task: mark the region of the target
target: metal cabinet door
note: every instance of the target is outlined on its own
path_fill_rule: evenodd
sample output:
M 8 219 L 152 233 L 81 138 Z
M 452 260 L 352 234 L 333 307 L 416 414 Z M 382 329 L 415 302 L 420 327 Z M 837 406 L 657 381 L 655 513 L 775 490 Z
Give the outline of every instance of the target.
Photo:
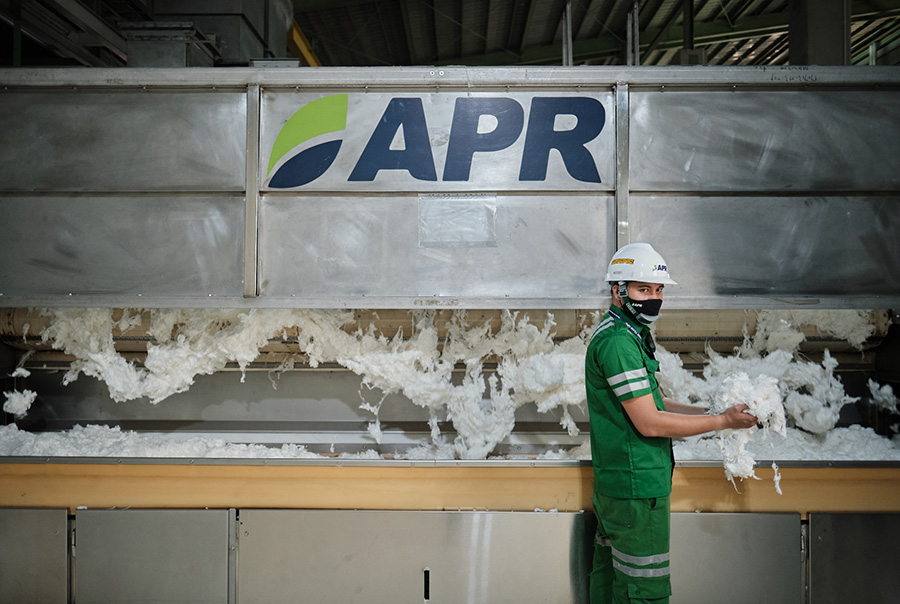
M 21 604 L 65 604 L 68 600 L 68 511 L 64 509 L 0 509 L 0 601 Z
M 76 515 L 74 589 L 78 604 L 137 602 L 146 603 L 227 604 L 229 600 L 229 557 L 234 511 L 225 510 L 79 510 Z
M 587 530 L 589 515 L 576 513 L 504 512 L 439 512 L 284 510 L 241 510 L 238 537 L 239 562 L 238 581 L 238 602 L 258 604 L 290 602 L 354 602 L 396 604 L 429 602 L 454 604 L 510 602 L 524 603 L 586 603 L 592 529 Z
M 900 556 L 900 514 L 818 514 L 809 514 L 809 580 L 810 602 L 817 604 L 856 602 L 883 604 L 897 602 L 900 597 L 900 575 L 896 570 L 896 562 Z
M 725 601 L 731 604 L 801 604 L 804 600 L 803 555 L 801 522 L 798 514 L 734 513 L 674 513 L 672 517 L 671 541 L 673 604 L 717 604 Z

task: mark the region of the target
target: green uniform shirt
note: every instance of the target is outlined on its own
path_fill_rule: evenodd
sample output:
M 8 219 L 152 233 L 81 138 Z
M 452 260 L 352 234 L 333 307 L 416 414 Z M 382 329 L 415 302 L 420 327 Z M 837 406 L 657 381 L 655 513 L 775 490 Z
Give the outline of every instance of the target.
M 671 492 L 673 461 L 671 439 L 664 437 L 645 437 L 635 428 L 624 409 L 622 402 L 651 393 L 658 409 L 665 410 L 655 375 L 659 368 L 659 362 L 650 357 L 642 341 L 650 336 L 648 328 L 630 320 L 620 308 L 611 307 L 596 330 L 588 346 L 585 364 L 586 391 L 589 411 L 594 483 L 594 492 L 607 497 L 626 499 L 641 499 L 668 496 Z

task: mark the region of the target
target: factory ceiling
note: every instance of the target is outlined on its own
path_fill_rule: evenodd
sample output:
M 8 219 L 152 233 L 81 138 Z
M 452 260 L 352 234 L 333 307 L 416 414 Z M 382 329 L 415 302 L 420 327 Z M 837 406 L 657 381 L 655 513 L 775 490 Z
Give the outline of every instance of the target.
M 562 65 L 568 3 L 571 13 L 572 65 L 625 65 L 627 57 L 629 18 L 638 4 L 639 58 L 641 65 L 668 65 L 681 63 L 685 39 L 685 1 L 679 0 L 454 0 L 293 0 L 296 18 L 323 64 L 337 65 Z M 790 6 L 789 0 L 696 0 L 687 3 L 693 13 L 693 47 L 705 54 L 705 63 L 712 65 L 788 65 Z M 871 0 L 850 2 L 850 47 L 852 64 L 900 64 L 900 1 Z
M 299 46 L 308 52 L 303 56 L 294 43 L 289 51 L 263 44 L 255 60 L 295 55 L 302 63 L 328 66 L 408 66 L 409 65 L 787 65 L 800 63 L 789 44 L 800 37 L 796 23 L 797 5 L 816 5 L 808 13 L 819 11 L 822 4 L 812 0 L 280 0 L 289 5 Z M 159 13 L 168 0 L 0 0 L 0 66 L 34 66 L 82 65 L 103 67 L 128 66 L 128 26 L 173 18 Z M 900 65 L 900 0 L 827 0 L 827 5 L 840 7 L 836 18 L 820 17 L 809 29 L 821 29 L 822 18 L 837 26 L 838 38 L 833 44 L 830 37 L 818 45 L 848 47 L 839 61 L 801 61 L 809 64 Z M 206 13 L 256 11 L 279 0 L 187 0 Z M 215 64 L 239 65 L 246 57 L 224 62 L 221 53 L 213 53 Z M 215 44 L 215 31 L 204 44 Z M 245 24 L 252 28 L 253 20 L 245 17 Z

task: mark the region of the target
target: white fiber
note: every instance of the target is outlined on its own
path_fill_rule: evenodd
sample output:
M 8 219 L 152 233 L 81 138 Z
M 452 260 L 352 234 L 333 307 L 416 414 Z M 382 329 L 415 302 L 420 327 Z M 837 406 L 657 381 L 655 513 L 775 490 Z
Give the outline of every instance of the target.
M 894 414 L 900 414 L 900 401 L 894 393 L 891 384 L 880 385 L 875 381 L 870 379 L 867 384 L 869 390 L 872 398 L 872 402 L 876 407 Z
M 785 416 L 781 396 L 776 379 L 762 374 L 752 380 L 746 373 L 738 372 L 725 377 L 710 409 L 714 413 L 723 413 L 727 408 L 740 404 L 747 404 L 750 412 L 758 418 L 758 425 L 749 429 L 733 430 L 724 430 L 719 433 L 718 439 L 727 478 L 734 483 L 734 478 L 757 478 L 754 471 L 755 460 L 747 450 L 747 445 L 753 440 L 757 439 L 760 432 L 766 437 L 770 431 L 782 436 L 786 435 Z
M 398 392 L 429 413 L 432 443 L 409 449 L 398 457 L 409 459 L 484 459 L 514 430 L 516 409 L 533 403 L 540 413 L 554 413 L 569 436 L 579 435 L 570 408 L 585 409 L 584 356 L 592 325 L 584 325 L 578 336 L 557 343 L 553 316 L 536 326 L 525 313 L 502 312 L 500 325 L 469 324 L 466 311 L 455 311 L 448 320 L 446 337 L 439 341 L 435 311 L 412 311 L 409 332 L 386 337 L 370 326 L 350 333 L 344 328 L 354 320 L 352 311 L 271 309 L 239 310 L 130 310 L 117 317 L 109 309 L 59 309 L 44 311 L 51 320 L 41 338 L 76 358 L 64 379 L 67 384 L 83 373 L 104 381 L 114 401 L 146 398 L 152 404 L 190 388 L 196 376 L 213 373 L 232 363 L 245 370 L 270 339 L 296 332 L 296 343 L 311 367 L 328 362 L 339 364 L 362 377 L 361 408 L 374 414 L 368 430 L 375 443 L 383 437 L 378 411 L 385 396 Z M 798 326 L 815 324 L 820 332 L 847 338 L 853 345 L 861 345 L 872 331 L 864 311 L 759 311 L 757 335 L 729 357 L 710 352 L 701 377 L 684 370 L 680 358 L 659 347 L 660 381 L 667 396 L 676 400 L 716 408 L 744 402 L 760 417 L 760 427 L 686 439 L 675 443 L 676 459 L 722 460 L 728 478 L 752 477 L 756 459 L 900 459 L 896 443 L 862 427 L 835 428 L 841 408 L 852 401 L 834 373 L 838 362 L 826 351 L 823 364 L 808 362 L 793 354 L 803 338 Z M 203 439 L 176 441 L 90 426 L 63 433 L 29 434 L 9 426 L 0 433 L 0 455 L 227 456 L 312 456 L 300 446 L 287 445 L 281 449 Z M 114 349 L 113 332 L 136 328 L 149 313 L 149 342 L 144 366 L 133 365 Z M 587 437 L 579 448 L 541 453 L 540 459 L 591 458 Z M 898 403 L 888 386 L 871 391 L 886 408 Z M 7 395 L 6 412 L 26 413 L 29 406 Z M 275 388 L 280 371 L 291 370 L 296 359 L 289 357 L 269 375 Z M 440 433 L 443 420 L 452 423 L 455 437 Z M 487 362 L 496 363 L 496 371 L 484 370 Z M 594 325 L 600 320 L 600 312 L 591 315 Z M 374 450 L 359 455 L 378 458 Z
M 757 325 L 752 347 L 758 352 L 780 350 L 794 353 L 806 338 L 799 328 L 804 325 L 815 326 L 820 334 L 848 342 L 857 349 L 861 349 L 864 342 L 874 333 L 875 327 L 869 322 L 869 310 L 759 310 L 757 314 Z
M 27 413 L 36 397 L 37 393 L 27 389 L 23 391 L 12 391 L 4 392 L 6 400 L 3 406 L 3 411 L 14 415 L 19 418 L 24 417 Z
M 774 474 L 774 478 L 773 478 L 775 486 L 776 492 L 780 495 L 784 494 L 783 493 L 780 486 L 781 479 L 781 475 L 777 463 L 773 461 L 771 466 L 773 470 Z
M 316 458 L 321 456 L 308 452 L 303 445 L 286 444 L 278 448 L 270 448 L 266 446 L 228 443 L 220 439 L 195 437 L 183 440 L 166 439 L 156 435 L 146 435 L 98 425 L 77 426 L 66 432 L 53 432 L 33 433 L 19 430 L 15 425 L 0 426 L 0 456 L 36 456 L 133 457 L 214 458 Z
M 374 328 L 349 334 L 341 328 L 354 318 L 349 311 L 267 310 L 152 310 L 149 331 L 154 340 L 148 346 L 144 367 L 138 367 L 114 351 L 113 329 L 128 329 L 140 323 L 140 314 L 126 313 L 117 322 L 109 309 L 58 309 L 45 311 L 52 323 L 41 333 L 44 340 L 76 357 L 64 380 L 68 384 L 82 372 L 105 382 L 114 401 L 147 398 L 153 404 L 190 387 L 197 375 L 210 374 L 235 361 L 242 370 L 257 357 L 261 347 L 288 328 L 298 328 L 298 343 L 313 368 L 322 362 L 336 362 L 361 376 L 366 386 L 380 389 L 385 395 L 398 392 L 430 412 L 433 441 L 439 443 L 438 413 L 443 411 L 457 433 L 452 445 L 456 458 L 483 459 L 514 429 L 515 410 L 524 403 L 536 403 L 540 412 L 561 409 L 561 424 L 573 435 L 578 431 L 567 407 L 584 405 L 583 373 L 584 337 L 577 337 L 558 345 L 554 343 L 552 315 L 541 327 L 531 324 L 527 316 L 504 311 L 499 328 L 493 334 L 488 324 L 469 326 L 465 311 L 452 313 L 445 342 L 438 342 L 433 312 L 415 312 L 412 333 L 407 339 L 401 333 L 392 338 L 376 335 Z M 498 372 L 486 378 L 482 368 L 489 357 L 498 359 Z M 459 363 L 466 368 L 462 382 L 455 385 L 450 376 Z M 368 428 L 377 442 L 382 437 L 378 417 Z
M 747 450 L 754 459 L 761 460 L 800 461 L 900 461 L 900 443 L 877 434 L 873 429 L 856 425 L 836 428 L 823 435 L 815 435 L 796 429 L 788 428 L 784 437 L 771 433 L 765 441 L 752 441 L 748 443 Z M 718 459 L 720 455 L 720 448 L 715 438 L 703 437 L 691 437 L 674 441 L 674 453 L 677 461 L 706 461 Z

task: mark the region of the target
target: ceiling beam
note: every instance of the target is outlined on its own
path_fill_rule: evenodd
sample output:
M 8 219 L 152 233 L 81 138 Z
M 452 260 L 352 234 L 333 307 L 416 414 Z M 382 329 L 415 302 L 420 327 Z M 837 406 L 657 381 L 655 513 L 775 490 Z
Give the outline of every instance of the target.
M 123 61 L 127 63 L 127 42 L 119 33 L 107 24 L 94 12 L 77 0 L 43 0 L 47 5 L 56 10 L 88 34 L 98 40 L 100 46 L 104 46 Z
M 734 42 L 766 36 L 787 34 L 789 27 L 789 12 L 784 11 L 740 19 L 732 28 L 726 21 L 694 23 L 694 36 L 695 46 Z M 496 52 L 449 59 L 439 64 L 493 65 L 516 64 L 551 64 L 558 61 L 559 49 L 555 44 L 523 48 L 516 59 L 507 53 Z M 575 40 L 573 47 L 576 62 L 598 58 L 622 52 L 622 41 L 608 34 L 587 40 Z M 683 47 L 683 27 L 669 24 L 658 30 L 645 30 L 640 34 L 642 54 L 655 42 L 655 50 L 664 50 Z M 865 10 L 851 15 L 851 21 L 900 16 L 900 0 L 879 0 L 879 10 L 874 10 L 866 3 Z M 862 8 L 855 3 L 854 8 Z
M 419 42 L 423 36 L 417 36 L 415 29 L 411 23 L 411 17 L 410 13 L 409 0 L 400 0 L 399 3 L 403 25 L 404 37 L 406 43 L 406 47 L 409 58 L 411 64 L 416 64 L 420 57 L 424 54 L 419 49 Z
M 49 18 L 54 15 L 41 5 L 22 2 L 22 10 L 17 19 L 13 19 L 12 4 L 9 0 L 0 0 L 0 17 L 12 23 L 16 22 L 20 25 L 22 33 L 30 37 L 40 44 L 49 47 L 54 52 L 62 57 L 73 59 L 85 66 L 92 67 L 117 67 L 122 65 L 112 56 L 106 58 L 96 55 L 84 45 L 79 43 L 66 34 L 76 33 L 65 21 L 57 17 L 58 25 L 54 26 Z M 56 27 L 69 28 L 69 32 L 63 33 Z M 47 14 L 38 14 L 42 12 Z
M 307 66 L 321 66 L 322 64 L 306 38 L 296 20 L 292 20 L 292 24 L 287 37 L 287 44 L 288 48 L 297 58 L 301 58 Z
M 350 8 L 361 5 L 369 5 L 373 3 L 373 0 L 293 0 L 294 12 L 298 14 L 301 13 L 315 12 L 343 8 Z

